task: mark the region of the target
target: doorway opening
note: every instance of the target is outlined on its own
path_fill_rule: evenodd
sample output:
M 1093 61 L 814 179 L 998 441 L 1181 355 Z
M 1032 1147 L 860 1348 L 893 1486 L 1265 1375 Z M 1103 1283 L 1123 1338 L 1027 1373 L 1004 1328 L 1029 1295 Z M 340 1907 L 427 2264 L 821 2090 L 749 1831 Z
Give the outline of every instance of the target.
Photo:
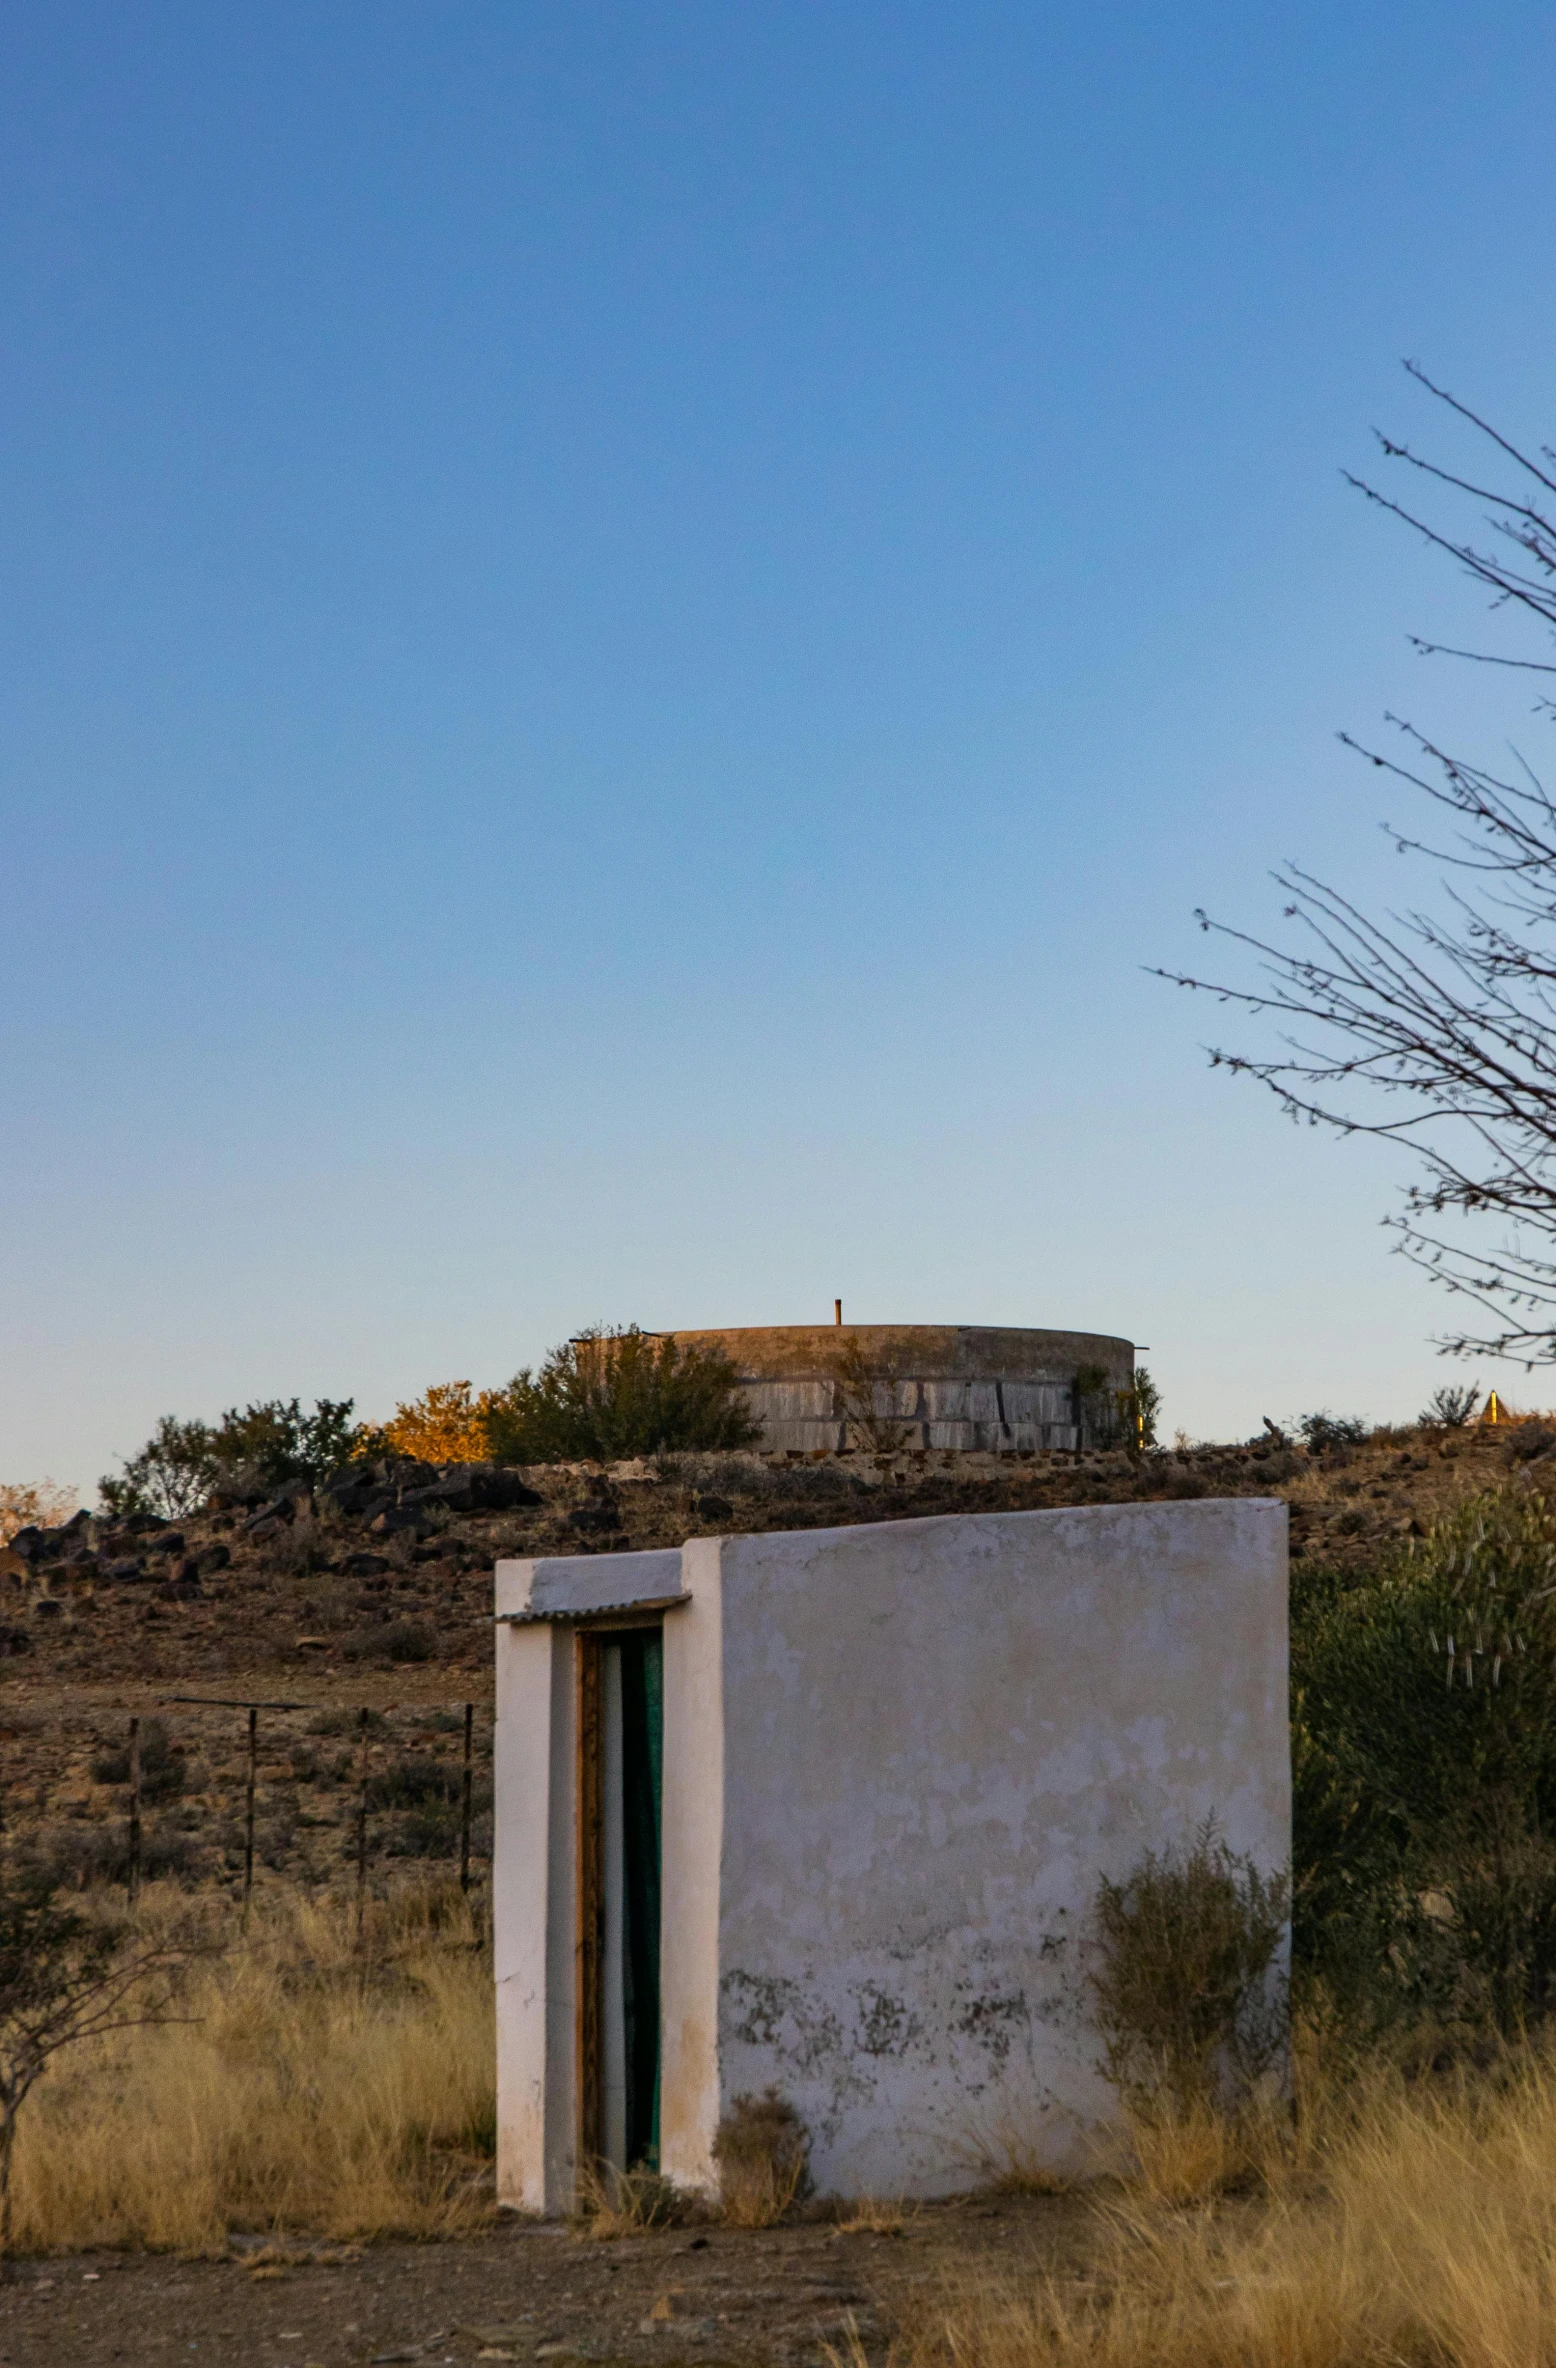
M 580 2100 L 582 2152 L 620 2171 L 658 2167 L 660 2051 L 660 1887 L 663 1716 L 662 1629 L 658 1627 L 592 1632 L 581 1636 Z

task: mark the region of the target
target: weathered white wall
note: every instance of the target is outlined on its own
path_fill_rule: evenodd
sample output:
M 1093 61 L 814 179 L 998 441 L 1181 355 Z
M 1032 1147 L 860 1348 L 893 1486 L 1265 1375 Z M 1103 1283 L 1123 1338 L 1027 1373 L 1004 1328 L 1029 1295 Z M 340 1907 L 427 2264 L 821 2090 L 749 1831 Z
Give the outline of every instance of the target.
M 1276 1869 L 1289 1862 L 1285 1506 L 1241 1500 L 937 1519 L 694 1543 L 683 1556 L 694 1608 L 666 1622 L 666 1769 L 696 1752 L 669 1704 L 682 1684 L 722 1732 L 721 1815 L 708 1806 L 717 1770 L 697 1770 L 701 1864 L 666 1884 L 666 1959 L 683 1965 L 676 2018 L 700 2039 L 674 2067 L 675 2176 L 711 2182 L 710 2135 L 730 2098 L 777 2084 L 811 2126 L 818 2184 L 843 2193 L 934 2194 L 966 2185 L 978 2138 L 1018 2124 L 1058 2168 L 1077 2159 L 1081 2133 L 1111 2112 L 1081 2001 L 1083 1937 L 1101 1875 L 1123 1876 L 1147 1848 L 1186 1840 L 1213 1813 L 1233 1847 Z M 684 1946 L 671 1903 L 705 1896 L 717 1847 L 719 1896 L 716 1949 L 703 1905 Z M 716 2019 L 715 2062 L 699 2034 Z
M 713 2184 L 712 2135 L 733 2097 L 777 2085 L 809 2122 L 819 2184 L 847 2193 L 934 2194 L 968 2184 L 978 2143 L 1008 2125 L 1061 2169 L 1111 2108 L 1082 2006 L 1083 1935 L 1101 1875 L 1123 1876 L 1146 1849 L 1186 1841 L 1209 1814 L 1266 1869 L 1289 1861 L 1285 1506 L 1248 1499 L 935 1519 L 689 1543 L 680 1554 L 500 1566 L 500 1610 L 686 1596 L 665 1619 L 661 2161 L 683 2184 Z M 499 1628 L 497 1893 L 501 2087 L 499 2193 L 553 2211 L 571 2195 L 575 1790 L 569 1627 Z

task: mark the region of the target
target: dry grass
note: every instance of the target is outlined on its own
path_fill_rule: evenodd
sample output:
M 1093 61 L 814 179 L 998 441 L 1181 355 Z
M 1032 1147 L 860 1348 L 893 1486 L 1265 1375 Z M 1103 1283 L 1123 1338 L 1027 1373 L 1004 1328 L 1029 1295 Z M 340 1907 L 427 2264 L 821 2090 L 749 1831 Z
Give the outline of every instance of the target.
M 1074 2180 L 1052 2167 L 1056 2152 L 1076 2158 L 1085 2154 L 1085 2136 L 1074 2117 L 1057 2114 L 1038 2101 L 1005 2098 L 997 2107 L 967 2116 L 963 2133 L 947 2144 L 948 2159 L 967 2176 L 969 2185 L 993 2194 L 1040 2196 L 1067 2192 Z
M 62 2054 L 24 2111 L 15 2170 L 18 2246 L 32 2251 L 121 2244 L 198 2251 L 222 2247 L 230 2230 L 297 2231 L 338 2239 L 454 2234 L 478 2224 L 491 2212 L 486 2166 L 495 2132 L 493 1998 L 490 1963 L 455 1893 L 375 1912 L 365 1967 L 353 1954 L 349 1910 L 290 1898 L 257 1908 L 246 1941 L 233 1932 L 223 1954 L 195 1968 L 186 2007 L 194 2024 L 141 2030 Z M 147 1917 L 175 1911 L 148 1891 Z
M 916 2216 L 916 2208 L 901 2199 L 890 2202 L 863 2196 L 846 2206 L 836 2225 L 839 2235 L 862 2234 L 891 2237 L 904 2235 L 910 2219 Z
M 1234 2111 L 1224 2111 L 1204 2097 L 1178 2101 L 1165 2094 L 1147 2108 L 1126 2106 L 1124 2116 L 1131 2149 L 1130 2188 L 1144 2203 L 1169 2208 L 1201 2202 L 1257 2184 L 1279 2184 L 1288 2162 L 1291 2121 L 1289 2111 L 1273 2096 L 1256 2097 Z
M 578 2174 L 572 2234 L 580 2238 L 603 2241 L 638 2235 L 652 2229 L 678 2225 L 697 2215 L 696 2199 L 683 2195 L 670 2180 L 648 2169 L 623 2172 L 608 2163 L 583 2167 Z
M 809 2134 L 793 2106 L 771 2087 L 762 2096 L 737 2095 L 721 2120 L 712 2148 L 719 2175 L 719 2214 L 727 2226 L 748 2231 L 775 2226 L 809 2190 Z
M 1169 2179 L 1159 2165 L 1097 2203 L 1095 2262 L 1086 2278 L 985 2282 L 946 2294 L 937 2320 L 904 2343 L 898 2359 L 920 2368 L 1198 2368 L 1548 2368 L 1556 2359 L 1556 2058 L 1541 2054 L 1498 2076 L 1428 2089 L 1381 2077 L 1308 2100 L 1298 2135 L 1278 2145 L 1276 2116 L 1262 2130 L 1230 2132 L 1224 2152 L 1266 2180 L 1259 2199 L 1190 2209 L 1161 2202 L 1164 2192 L 1206 2191 L 1216 2149 L 1204 2131 L 1178 2130 L 1179 2166 Z

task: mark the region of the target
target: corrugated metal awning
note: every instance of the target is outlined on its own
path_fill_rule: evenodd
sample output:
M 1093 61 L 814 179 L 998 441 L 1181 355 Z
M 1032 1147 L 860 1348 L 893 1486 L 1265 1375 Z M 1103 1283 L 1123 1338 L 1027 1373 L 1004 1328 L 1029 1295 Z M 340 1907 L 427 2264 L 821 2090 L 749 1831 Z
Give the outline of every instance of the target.
M 496 1614 L 494 1624 L 525 1625 L 548 1624 L 579 1624 L 602 1618 L 613 1618 L 628 1614 L 660 1614 L 691 1602 L 690 1592 L 656 1598 L 629 1598 L 624 1601 L 590 1605 L 586 1607 L 560 1607 Z

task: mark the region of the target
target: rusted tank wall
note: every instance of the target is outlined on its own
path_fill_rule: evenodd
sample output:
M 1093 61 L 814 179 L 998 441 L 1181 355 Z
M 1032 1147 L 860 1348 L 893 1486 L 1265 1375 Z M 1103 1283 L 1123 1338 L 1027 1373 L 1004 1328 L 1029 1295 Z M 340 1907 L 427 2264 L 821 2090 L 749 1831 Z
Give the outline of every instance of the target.
M 905 1446 L 955 1450 L 1071 1448 L 1077 1444 L 1076 1374 L 1101 1368 L 1111 1390 L 1130 1388 L 1134 1370 L 1134 1344 L 1119 1337 L 1013 1327 L 837 1325 L 735 1329 L 676 1333 L 682 1345 L 716 1348 L 732 1359 L 769 1449 L 814 1452 L 861 1444 L 849 1383 L 840 1375 L 840 1359 L 849 1353 L 873 1379 L 872 1417 L 879 1423 L 900 1425 Z

